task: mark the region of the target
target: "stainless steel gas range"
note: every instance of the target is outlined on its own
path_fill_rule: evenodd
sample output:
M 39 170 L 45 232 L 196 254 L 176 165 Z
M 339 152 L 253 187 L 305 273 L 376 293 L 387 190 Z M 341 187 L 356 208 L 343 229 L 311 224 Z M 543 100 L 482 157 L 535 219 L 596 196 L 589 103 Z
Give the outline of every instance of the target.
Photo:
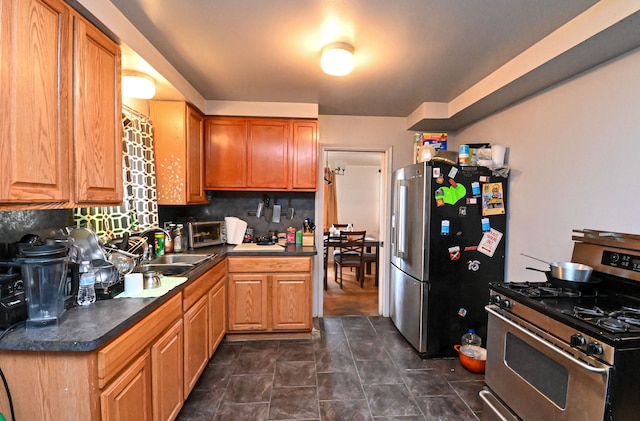
M 640 235 L 584 230 L 576 232 L 572 261 L 594 267 L 590 285 L 575 289 L 555 287 L 545 282 L 494 283 L 490 285 L 490 303 L 486 308 L 488 313 L 487 358 L 485 380 L 487 386 L 480 394 L 484 404 L 483 420 L 637 420 L 640 413 L 640 285 Z

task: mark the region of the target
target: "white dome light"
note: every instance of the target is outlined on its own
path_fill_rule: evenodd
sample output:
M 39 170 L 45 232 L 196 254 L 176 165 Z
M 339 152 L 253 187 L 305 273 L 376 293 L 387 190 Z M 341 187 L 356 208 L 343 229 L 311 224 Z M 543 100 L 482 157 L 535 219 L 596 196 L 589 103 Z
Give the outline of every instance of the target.
M 337 76 L 343 76 L 351 73 L 354 65 L 354 57 L 353 55 L 354 49 L 350 44 L 338 42 L 330 44 L 323 48 L 321 58 L 321 67 L 324 72 L 330 75 Z
M 155 81 L 150 76 L 140 73 L 133 73 L 131 74 L 126 74 L 122 76 L 122 92 L 123 96 L 141 99 L 151 99 L 155 94 Z

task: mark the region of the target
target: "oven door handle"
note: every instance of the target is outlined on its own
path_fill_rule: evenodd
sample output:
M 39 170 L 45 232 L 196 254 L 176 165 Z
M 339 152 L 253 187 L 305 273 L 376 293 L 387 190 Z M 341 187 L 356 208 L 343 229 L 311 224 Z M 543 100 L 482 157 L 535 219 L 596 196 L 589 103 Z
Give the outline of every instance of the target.
M 555 346 L 540 338 L 533 333 L 525 329 L 516 323 L 510 320 L 494 310 L 489 304 L 484 308 L 487 312 L 495 316 L 504 322 L 512 326 L 512 327 L 525 334 L 542 345 L 553 351 L 553 352 L 571 360 L 584 369 L 594 373 L 602 374 L 606 374 L 608 370 L 607 368 L 603 368 L 591 366 L 560 350 Z

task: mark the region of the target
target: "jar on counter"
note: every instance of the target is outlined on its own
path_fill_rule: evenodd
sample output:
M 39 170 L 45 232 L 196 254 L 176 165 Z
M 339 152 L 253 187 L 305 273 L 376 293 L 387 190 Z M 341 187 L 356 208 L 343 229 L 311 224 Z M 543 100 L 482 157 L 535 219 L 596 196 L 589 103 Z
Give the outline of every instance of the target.
M 154 235 L 154 251 L 156 256 L 159 257 L 164 255 L 165 251 L 164 246 L 165 236 L 164 232 L 156 232 Z
M 295 244 L 296 240 L 296 229 L 292 227 L 288 227 L 287 230 L 287 238 L 286 236 L 287 243 L 291 244 Z

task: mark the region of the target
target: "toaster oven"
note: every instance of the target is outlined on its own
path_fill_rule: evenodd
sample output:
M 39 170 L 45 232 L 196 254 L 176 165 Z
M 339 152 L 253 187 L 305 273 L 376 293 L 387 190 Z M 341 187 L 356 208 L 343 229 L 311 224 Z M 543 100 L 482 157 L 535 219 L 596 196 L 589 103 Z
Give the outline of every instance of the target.
M 186 233 L 188 242 L 188 246 L 190 249 L 218 245 L 226 243 L 226 238 L 225 221 L 194 221 L 186 223 Z

